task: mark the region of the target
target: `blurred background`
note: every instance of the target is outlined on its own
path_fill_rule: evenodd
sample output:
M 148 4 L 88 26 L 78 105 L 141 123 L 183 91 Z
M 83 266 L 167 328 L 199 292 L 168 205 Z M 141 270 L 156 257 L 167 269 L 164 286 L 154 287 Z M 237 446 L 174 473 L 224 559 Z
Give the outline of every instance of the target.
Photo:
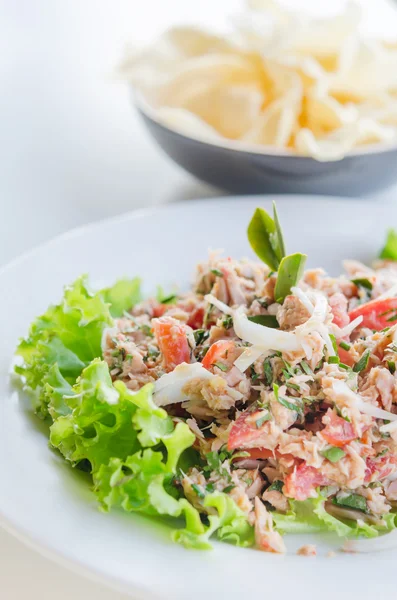
M 226 17 L 242 7 L 240 0 L 201 0 L 197 2 L 177 0 L 71 0 L 0 0 L 0 115 L 1 120 L 0 181 L 2 216 L 0 220 L 0 263 L 4 263 L 36 244 L 74 226 L 143 206 L 220 193 L 200 184 L 169 161 L 149 137 L 136 113 L 132 110 L 130 93 L 127 85 L 114 79 L 114 70 L 127 44 L 138 46 L 151 40 L 168 26 L 179 23 L 189 23 L 213 26 L 226 22 Z M 393 0 L 361 0 L 366 10 L 365 25 L 372 31 L 391 35 L 396 29 L 397 19 Z M 337 12 L 344 3 L 340 0 L 289 0 L 286 4 L 322 15 Z
M 242 4 L 239 0 L 68 0 L 0 0 L 0 256 L 1 266 L 33 246 L 71 228 L 137 208 L 221 194 L 218 190 L 199 182 L 170 161 L 149 136 L 137 113 L 132 108 L 131 95 L 127 85 L 117 80 L 114 72 L 127 44 L 138 46 L 151 40 L 168 26 L 189 23 L 213 26 L 224 24 L 228 15 L 241 8 Z M 54 589 L 58 600 L 71 597 L 115 600 L 121 597 L 47 562 L 6 533 L 0 530 L 0 597 L 6 600 L 19 600 L 27 597 L 45 600 L 54 597 Z M 364 27 L 368 32 L 390 36 L 397 31 L 397 15 L 393 0 L 360 0 L 365 12 Z M 323 16 L 337 12 L 345 3 L 341 0 L 286 0 L 285 4 Z M 395 197 L 397 190 L 394 185 L 378 195 L 379 200 L 390 201 Z

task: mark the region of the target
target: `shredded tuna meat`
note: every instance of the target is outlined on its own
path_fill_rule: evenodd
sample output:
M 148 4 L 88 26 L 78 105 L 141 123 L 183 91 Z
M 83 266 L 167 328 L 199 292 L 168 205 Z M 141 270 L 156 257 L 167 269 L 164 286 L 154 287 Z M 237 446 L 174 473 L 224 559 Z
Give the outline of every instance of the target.
M 393 419 L 397 412 L 397 325 L 391 320 L 387 326 L 375 329 L 373 323 L 388 317 L 371 313 L 370 322 L 366 316 L 366 304 L 374 301 L 397 282 L 397 266 L 383 261 L 371 268 L 354 261 L 345 261 L 346 275 L 332 278 L 319 268 L 306 271 L 299 285 L 279 303 L 274 296 L 277 277 L 264 265 L 247 260 L 238 261 L 214 252 L 198 266 L 192 291 L 176 295 L 170 303 L 152 299 L 139 304 L 104 333 L 102 343 L 104 356 L 114 380 L 122 379 L 133 391 L 152 381 L 163 406 L 174 420 L 185 420 L 196 439 L 194 446 L 203 465 L 187 469 L 179 481 L 184 494 L 202 514 L 212 515 L 216 510 L 205 506 L 204 499 L 209 490 L 228 494 L 253 527 L 257 547 L 267 552 L 284 553 L 285 546 L 277 527 L 277 515 L 289 515 L 294 503 L 322 500 L 324 508 L 333 518 L 354 517 L 368 524 L 382 524 L 397 504 L 397 426 Z M 306 544 L 297 551 L 299 555 L 316 556 L 316 548 Z M 164 401 L 166 380 L 172 402 Z M 364 316 L 355 323 L 351 317 L 361 311 Z

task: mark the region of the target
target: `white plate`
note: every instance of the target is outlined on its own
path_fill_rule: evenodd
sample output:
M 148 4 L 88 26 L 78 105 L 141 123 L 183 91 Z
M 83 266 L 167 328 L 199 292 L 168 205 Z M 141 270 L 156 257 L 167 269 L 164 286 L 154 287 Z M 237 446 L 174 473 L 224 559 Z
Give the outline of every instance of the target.
M 216 543 L 213 552 L 188 551 L 170 542 L 167 528 L 141 516 L 115 512 L 104 516 L 98 509 L 86 478 L 69 468 L 48 446 L 43 424 L 31 415 L 28 403 L 11 388 L 7 374 L 18 337 L 25 334 L 31 320 L 60 296 L 63 285 L 86 271 L 93 282 L 104 283 L 126 274 L 143 276 L 148 290 L 153 290 L 157 284 L 189 283 L 197 260 L 204 258 L 208 247 L 222 247 L 235 256 L 251 255 L 245 233 L 248 220 L 257 204 L 270 208 L 271 197 L 242 198 L 183 203 L 155 211 L 144 211 L 79 229 L 56 239 L 15 261 L 0 272 L 1 345 L 0 349 L 2 413 L 0 420 L 0 521 L 4 526 L 48 556 L 132 593 L 137 598 L 160 598 L 176 600 L 267 598 L 303 600 L 309 597 L 331 600 L 354 597 L 395 597 L 394 565 L 397 558 L 397 550 L 366 555 L 338 554 L 332 559 L 325 556 L 334 542 L 317 538 L 319 554 L 316 558 L 302 558 L 293 552 L 306 538 L 287 538 L 287 547 L 293 551 L 283 557 Z M 324 266 L 336 274 L 344 256 L 370 260 L 381 246 L 386 228 L 397 223 L 397 208 L 360 201 L 296 197 L 276 198 L 289 252 L 299 250 L 309 253 L 309 266 Z

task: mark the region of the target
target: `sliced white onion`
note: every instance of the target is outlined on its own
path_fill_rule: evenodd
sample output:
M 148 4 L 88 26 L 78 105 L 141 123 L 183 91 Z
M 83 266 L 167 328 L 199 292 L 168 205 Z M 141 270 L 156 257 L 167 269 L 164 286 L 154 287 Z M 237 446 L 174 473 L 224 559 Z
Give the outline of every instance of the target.
M 382 433 L 392 433 L 396 431 L 397 429 L 397 420 L 396 420 L 384 425 L 379 428 Z
M 226 314 L 233 315 L 234 311 L 233 309 L 218 299 L 213 295 L 211 294 L 207 294 L 204 298 L 207 302 L 213 305 L 217 308 L 222 312 Z
M 296 336 L 293 332 L 288 332 L 276 329 L 270 328 L 248 320 L 247 315 L 238 308 L 234 313 L 233 324 L 234 322 L 234 329 L 238 337 L 247 342 L 262 348 L 267 349 L 283 351 L 294 351 L 299 350 L 300 346 Z
M 362 397 L 349 388 L 345 382 L 340 380 L 335 380 L 332 385 L 334 392 L 351 400 L 355 405 L 359 411 L 372 417 L 384 420 L 397 421 L 397 415 L 377 407 L 369 403 L 364 401 Z
M 310 315 L 312 315 L 314 310 L 314 307 L 307 294 L 301 289 L 295 286 L 291 288 L 291 292 L 298 298 L 308 311 Z
M 338 339 L 340 339 L 350 335 L 355 328 L 363 321 L 363 316 L 361 315 L 342 328 L 340 328 L 334 324 L 332 324 L 332 326 L 335 332 L 337 340 Z
M 251 346 L 244 351 L 236 360 L 233 364 L 242 372 L 246 371 L 250 366 L 264 354 L 268 351 L 260 346 Z
M 218 377 L 203 367 L 202 363 L 194 363 L 192 364 L 182 363 L 169 373 L 163 375 L 154 383 L 154 400 L 157 406 L 163 406 L 181 402 L 188 399 L 188 396 L 182 391 L 186 384 L 193 379 L 209 380 Z M 231 388 L 230 389 L 236 401 L 243 398 L 243 394 Z

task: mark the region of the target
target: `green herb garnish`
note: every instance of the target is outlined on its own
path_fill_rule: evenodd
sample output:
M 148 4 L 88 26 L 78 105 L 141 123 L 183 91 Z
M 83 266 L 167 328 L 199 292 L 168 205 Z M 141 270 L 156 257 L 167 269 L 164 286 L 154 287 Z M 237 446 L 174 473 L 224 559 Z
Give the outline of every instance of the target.
M 284 486 L 284 482 L 280 480 L 274 480 L 267 490 L 268 491 L 275 491 L 282 492 L 283 486 Z
M 279 223 L 276 212 L 275 203 L 273 207 L 274 218 L 272 219 L 265 209 L 261 208 L 256 209 L 248 227 L 247 233 L 249 242 L 253 250 L 262 261 L 269 266 L 272 271 L 277 271 L 281 261 L 285 254 L 285 249 Z
M 337 497 L 337 496 L 333 498 L 333 503 L 337 505 L 350 508 L 364 512 L 368 512 L 367 501 L 363 496 L 356 494 L 351 494 L 344 497 Z
M 320 452 L 320 454 L 326 458 L 328 460 L 333 463 L 337 462 L 346 455 L 345 451 L 338 447 L 336 447 L 332 446 L 332 447 L 326 449 Z
M 287 296 L 291 293 L 291 287 L 296 286 L 303 274 L 307 256 L 300 253 L 296 253 L 285 257 L 281 260 L 280 264 L 274 293 L 276 302 L 281 303 L 282 304 Z
M 392 260 L 397 261 L 397 232 L 393 229 L 388 229 L 387 237 L 385 245 L 379 254 L 379 258 L 384 259 Z
M 223 492 L 226 493 L 230 493 L 236 486 L 233 484 L 231 484 L 224 488 Z
M 231 315 L 225 315 L 221 323 L 222 327 L 227 330 L 231 328 L 233 325 L 233 319 Z
M 207 484 L 205 489 L 206 489 L 207 492 L 211 493 L 215 491 L 215 487 L 214 483 L 211 482 Z
M 197 484 L 192 484 L 192 489 L 194 490 L 196 494 L 199 498 L 203 499 L 205 498 L 205 494 L 204 493 Z
M 288 381 L 287 380 L 286 385 L 287 387 L 299 392 L 300 390 L 300 389 L 299 385 L 292 383 L 291 383 Z
M 366 368 L 368 364 L 370 352 L 368 349 L 361 357 L 357 363 L 353 366 L 353 372 L 358 373 L 366 369 Z
M 300 365 L 303 371 L 308 375 L 313 376 L 314 374 L 312 370 L 308 364 L 304 359 L 303 361 L 301 361 Z
M 222 371 L 223 372 L 227 372 L 229 370 L 228 366 L 221 362 L 218 361 L 214 363 L 213 362 L 212 366 L 216 367 Z
M 387 361 L 388 368 L 391 374 L 394 374 L 396 370 L 396 366 L 395 362 L 391 361 Z
M 328 363 L 331 364 L 339 364 L 340 362 L 340 360 L 338 356 L 330 356 L 328 359 Z
M 350 281 L 358 287 L 360 287 L 370 291 L 373 289 L 373 285 L 368 279 L 364 278 L 360 278 L 356 279 L 353 279 Z
M 279 328 L 279 324 L 276 317 L 273 315 L 256 315 L 254 316 L 249 316 L 248 319 L 249 321 L 271 328 Z
M 349 351 L 351 347 L 351 345 L 344 341 L 340 341 L 339 344 L 340 348 L 345 349 L 343 350 Z
M 273 382 L 273 371 L 272 366 L 270 361 L 270 357 L 269 357 L 265 359 L 263 364 L 265 381 L 267 385 L 271 386 Z
M 208 330 L 202 329 L 198 329 L 193 332 L 193 334 L 196 345 L 197 346 L 204 342 L 204 341 L 208 339 L 210 333 Z
M 287 399 L 279 396 L 279 387 L 277 384 L 273 384 L 273 389 L 276 400 L 283 406 L 288 409 L 295 412 L 299 415 L 303 415 L 303 406 L 298 404 L 298 402 L 302 403 L 300 399 L 294 399 L 296 400 L 296 404 L 292 402 L 291 402 Z
M 262 416 L 258 418 L 255 422 L 257 429 L 260 429 L 263 424 L 268 421 L 272 419 L 272 416 L 270 412 L 269 411 Z
M 211 273 L 218 277 L 222 277 L 224 276 L 222 272 L 219 270 L 215 268 L 213 268 L 212 270 L 211 268 Z

